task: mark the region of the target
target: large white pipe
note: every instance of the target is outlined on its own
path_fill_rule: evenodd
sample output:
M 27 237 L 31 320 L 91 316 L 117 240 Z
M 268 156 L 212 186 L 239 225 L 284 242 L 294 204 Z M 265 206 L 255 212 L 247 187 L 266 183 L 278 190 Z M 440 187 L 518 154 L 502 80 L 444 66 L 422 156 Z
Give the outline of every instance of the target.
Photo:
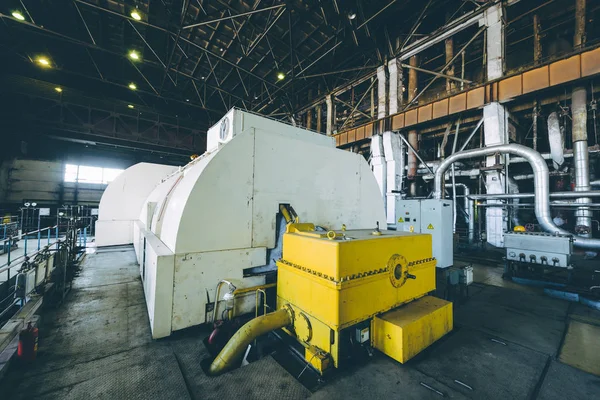
M 505 145 L 492 146 L 484 148 L 469 150 L 453 154 L 444 160 L 440 165 L 435 174 L 434 183 L 434 198 L 439 199 L 443 199 L 445 178 L 444 177 L 445 173 L 454 162 L 459 160 L 492 155 L 497 153 L 517 155 L 526 159 L 530 164 L 533 170 L 535 176 L 534 181 L 535 203 L 534 208 L 537 220 L 543 230 L 552 233 L 557 233 L 567 235 L 573 234 L 555 225 L 551 217 L 549 199 L 549 171 L 546 162 L 537 151 L 525 146 L 517 144 L 503 144 Z M 574 237 L 574 245 L 581 248 L 596 249 L 600 248 L 600 239 L 578 237 Z

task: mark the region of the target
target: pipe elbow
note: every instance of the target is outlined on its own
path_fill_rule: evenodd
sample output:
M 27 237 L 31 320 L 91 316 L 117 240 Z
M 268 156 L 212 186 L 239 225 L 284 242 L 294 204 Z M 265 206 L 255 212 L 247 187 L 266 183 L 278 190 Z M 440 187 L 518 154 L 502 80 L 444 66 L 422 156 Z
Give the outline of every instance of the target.
M 212 363 L 209 370 L 210 375 L 218 375 L 237 367 L 247 347 L 254 339 L 271 331 L 291 325 L 293 321 L 293 315 L 290 307 L 284 307 L 272 313 L 255 318 L 245 324 L 236 332 L 217 356 Z

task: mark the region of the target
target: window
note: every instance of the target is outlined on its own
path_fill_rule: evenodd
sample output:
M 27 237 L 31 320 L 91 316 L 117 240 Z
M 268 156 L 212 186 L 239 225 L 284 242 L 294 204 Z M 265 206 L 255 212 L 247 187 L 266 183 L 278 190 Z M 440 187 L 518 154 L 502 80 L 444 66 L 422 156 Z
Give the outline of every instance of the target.
M 123 170 L 119 169 L 84 166 L 80 166 L 71 164 L 67 164 L 65 168 L 64 182 L 74 182 L 96 184 L 107 184 L 114 180 Z

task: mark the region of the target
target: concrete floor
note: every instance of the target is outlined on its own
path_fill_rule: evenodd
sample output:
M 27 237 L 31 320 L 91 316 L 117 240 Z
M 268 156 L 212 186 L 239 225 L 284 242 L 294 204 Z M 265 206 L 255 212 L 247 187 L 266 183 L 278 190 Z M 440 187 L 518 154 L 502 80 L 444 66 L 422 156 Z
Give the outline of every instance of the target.
M 339 371 L 314 393 L 304 387 L 270 356 L 216 378 L 206 377 L 200 363 L 209 356 L 202 341 L 207 333 L 201 328 L 192 328 L 156 342 L 151 339 L 143 293 L 133 250 L 127 248 L 104 250 L 87 256 L 80 274 L 66 303 L 56 311 L 46 311 L 40 337 L 39 357 L 35 364 L 26 368 L 14 368 L 0 385 L 1 398 L 72 399 L 94 398 L 119 399 L 226 399 L 235 397 L 293 399 L 312 398 L 383 398 L 430 399 L 447 398 L 529 399 L 600 398 L 600 378 L 581 369 L 600 374 L 594 367 L 600 365 L 597 333 L 600 328 L 600 313 L 578 305 L 543 296 L 539 291 L 517 285 L 506 287 L 495 268 L 476 266 L 475 275 L 477 282 L 470 287 L 470 299 L 455 309 L 455 331 L 403 366 L 377 352 L 366 364 Z

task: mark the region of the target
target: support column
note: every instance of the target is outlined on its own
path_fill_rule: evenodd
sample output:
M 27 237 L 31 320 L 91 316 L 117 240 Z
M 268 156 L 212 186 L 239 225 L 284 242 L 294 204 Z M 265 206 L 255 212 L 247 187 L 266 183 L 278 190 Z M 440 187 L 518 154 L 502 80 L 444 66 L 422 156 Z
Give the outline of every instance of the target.
M 451 37 L 445 40 L 445 62 L 448 63 L 451 61 L 454 56 L 454 45 L 453 38 Z M 455 87 L 455 81 L 450 79 L 446 79 L 446 89 L 447 93 L 451 93 Z M 454 65 L 450 65 L 446 71 L 445 74 L 449 76 L 454 76 L 455 70 Z
M 533 28 L 534 50 L 534 61 L 536 64 L 540 62 L 542 57 L 541 34 L 540 36 L 541 28 L 540 19 L 538 14 L 534 14 L 533 19 Z
M 327 106 L 326 115 L 326 133 L 329 137 L 333 134 L 335 115 L 335 113 L 332 94 L 330 94 L 326 96 L 326 108 Z
M 417 185 L 415 181 L 418 165 L 418 161 L 416 155 L 411 151 L 409 151 L 407 160 L 408 168 L 407 179 L 412 181 L 409 188 L 410 195 L 414 197 L 417 195 Z M 418 82 L 417 71 L 414 69 L 410 69 L 409 72 L 408 95 L 408 104 L 412 101 L 416 94 L 418 89 Z M 419 140 L 417 131 L 413 129 L 408 132 L 408 141 L 417 152 L 419 148 Z M 409 64 L 412 66 L 418 66 L 418 56 L 411 56 Z
M 316 111 L 316 128 L 317 132 L 322 133 L 322 108 L 321 104 L 320 104 L 315 107 Z
M 389 80 L 389 116 L 397 113 L 400 111 L 400 107 L 402 103 L 403 85 L 403 70 L 400 62 L 396 57 L 388 62 Z
M 377 115 L 378 119 L 384 118 L 388 115 L 387 104 L 387 79 L 386 74 L 385 65 L 378 67 L 377 71 L 378 87 L 378 91 L 377 95 L 378 99 L 378 110 Z

